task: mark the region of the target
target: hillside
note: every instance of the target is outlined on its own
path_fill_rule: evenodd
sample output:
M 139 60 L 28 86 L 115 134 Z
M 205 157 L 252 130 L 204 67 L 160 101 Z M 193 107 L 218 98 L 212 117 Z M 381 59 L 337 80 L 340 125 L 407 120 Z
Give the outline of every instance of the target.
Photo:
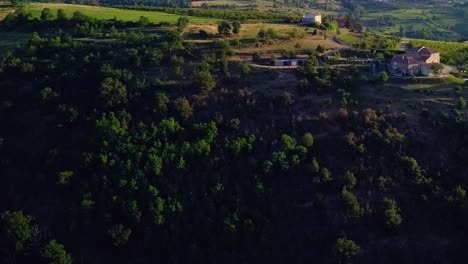
M 434 61 L 421 63 L 420 71 L 394 72 L 392 58 L 411 45 L 400 45 L 398 36 L 336 28 L 336 23 L 326 21 L 321 25 L 298 25 L 295 14 L 236 10 L 135 7 L 118 8 L 59 4 L 35 3 L 22 9 L 2 6 L 7 15 L 0 24 L 0 263 L 102 264 L 201 263 L 206 264 L 275 263 L 375 264 L 468 263 L 468 166 L 468 59 L 464 44 L 413 39 L 408 41 L 438 49 L 454 58 L 448 65 L 438 64 L 438 54 L 426 49 L 420 49 Z

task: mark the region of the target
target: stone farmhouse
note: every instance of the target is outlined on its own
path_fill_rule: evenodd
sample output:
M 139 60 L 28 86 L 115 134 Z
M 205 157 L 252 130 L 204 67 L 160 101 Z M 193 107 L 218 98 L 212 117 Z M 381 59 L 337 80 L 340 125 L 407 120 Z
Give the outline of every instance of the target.
M 433 66 L 440 63 L 440 52 L 426 48 L 426 47 L 421 46 L 419 47 L 409 49 L 406 53 L 400 55 L 396 55 L 391 59 L 390 70 L 392 74 L 397 75 L 405 76 L 406 75 L 421 75 L 428 76 Z

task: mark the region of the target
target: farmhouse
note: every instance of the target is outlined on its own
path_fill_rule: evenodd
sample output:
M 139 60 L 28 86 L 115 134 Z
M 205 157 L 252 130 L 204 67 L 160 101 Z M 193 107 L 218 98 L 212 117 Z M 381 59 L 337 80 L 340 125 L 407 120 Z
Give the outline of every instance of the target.
M 311 13 L 303 15 L 301 22 L 301 24 L 308 24 L 316 22 L 319 24 L 323 23 L 322 22 L 322 18 L 320 13 L 316 12 L 312 13 Z
M 410 49 L 405 53 L 400 55 L 395 55 L 391 60 L 390 69 L 393 74 L 398 75 L 423 75 L 428 76 L 432 67 L 440 63 L 440 52 L 421 46 L 422 47 L 418 47 Z

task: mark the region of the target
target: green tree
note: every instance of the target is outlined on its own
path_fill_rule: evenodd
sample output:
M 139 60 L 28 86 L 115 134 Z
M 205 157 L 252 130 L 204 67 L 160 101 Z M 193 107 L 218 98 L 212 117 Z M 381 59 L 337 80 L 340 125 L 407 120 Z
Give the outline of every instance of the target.
M 59 95 L 50 87 L 45 87 L 45 88 L 41 90 L 41 95 L 42 99 L 45 103 L 49 103 L 53 102 L 57 99 Z
M 79 11 L 75 11 L 72 15 L 72 16 L 71 20 L 76 23 L 82 23 L 88 20 L 89 18 L 81 12 Z
M 196 73 L 195 71 L 193 78 L 198 89 L 201 94 L 207 94 L 212 91 L 216 84 L 216 82 L 211 72 L 207 71 L 197 71 Z
M 360 248 L 353 240 L 348 239 L 345 237 L 339 237 L 335 245 L 335 255 L 337 259 L 337 262 L 341 264 L 346 264 L 351 263 L 352 259 L 359 254 Z
M 399 35 L 401 38 L 405 37 L 405 30 L 403 26 L 404 25 L 400 25 L 399 30 Z
M 43 21 L 48 21 L 53 19 L 53 15 L 50 9 L 48 8 L 44 8 L 41 13 L 40 19 Z
M 5 228 L 7 237 L 7 241 L 12 241 L 15 245 L 16 252 L 22 250 L 26 241 L 31 237 L 30 227 L 31 223 L 31 219 L 29 216 L 25 216 L 22 211 L 17 211 L 13 212 L 7 211 L 0 215 L 1 222 Z
M 186 17 L 179 17 L 177 21 L 177 32 L 182 33 L 185 29 L 189 22 L 189 19 Z
M 346 188 L 348 189 L 352 189 L 356 184 L 357 180 L 353 173 L 349 171 L 346 171 L 344 175 L 345 185 Z
M 57 184 L 64 185 L 68 184 L 70 181 L 74 173 L 72 171 L 66 170 L 68 171 L 63 171 L 58 174 L 58 177 Z
M 178 98 L 174 101 L 174 108 L 183 119 L 187 119 L 192 116 L 193 112 L 193 110 L 189 102 L 186 98 L 182 97 Z
M 316 173 L 319 172 L 320 168 L 320 166 L 317 160 L 315 159 L 317 158 L 313 158 L 312 163 L 312 171 Z
M 59 243 L 55 240 L 51 240 L 47 245 L 42 252 L 41 256 L 49 261 L 48 262 L 48 263 L 53 264 L 71 264 L 72 262 L 72 257 L 65 251 L 64 246 Z
M 383 72 L 380 72 L 380 80 L 384 82 L 385 82 L 389 80 L 389 76 L 388 75 L 385 71 L 381 71 Z
M 225 21 L 221 21 L 218 25 L 218 33 L 221 35 L 227 36 L 229 35 L 232 28 L 230 24 L 229 23 Z
M 320 53 L 324 53 L 325 52 L 325 48 L 319 44 L 316 49 L 317 52 Z
M 164 93 L 157 93 L 155 96 L 155 104 L 156 110 L 157 110 L 162 113 L 166 113 L 168 110 L 168 105 L 170 101 L 169 97 Z
M 99 133 L 103 135 L 103 136 L 107 138 L 111 138 L 120 136 L 124 135 L 127 129 L 127 124 L 124 119 L 122 121 L 116 116 L 114 112 L 109 112 L 111 113 L 103 113 L 100 118 L 96 120 L 96 127 Z
M 232 24 L 232 30 L 233 34 L 237 34 L 236 35 L 240 33 L 241 23 L 238 21 L 234 21 Z
M 397 227 L 401 224 L 402 220 L 402 218 L 400 214 L 400 210 L 395 200 L 393 199 L 388 198 L 384 198 L 384 205 L 385 209 L 384 213 L 385 219 L 385 224 L 390 227 L 394 227 L 393 228 Z
M 138 26 L 141 27 L 145 27 L 149 25 L 150 23 L 149 18 L 144 16 L 140 16 L 138 22 Z
M 113 225 L 108 231 L 109 236 L 113 239 L 113 245 L 119 247 L 117 246 L 122 246 L 126 245 L 130 236 L 132 232 L 130 228 L 126 228 L 121 224 L 116 224 L 118 225 Z
M 302 138 L 302 142 L 304 146 L 308 147 L 312 147 L 314 142 L 314 139 L 312 134 L 308 132 L 304 134 Z
M 332 175 L 329 169 L 327 168 L 322 168 L 321 171 L 321 181 L 324 183 L 331 182 L 333 180 Z
M 457 100 L 455 105 L 456 109 L 462 110 L 462 109 L 466 108 L 467 104 L 466 100 L 462 97 L 459 97 Z
M 352 217 L 357 217 L 355 218 L 362 216 L 364 213 L 364 208 L 362 208 L 357 199 L 355 195 L 351 192 L 345 189 L 343 189 L 341 194 L 341 198 L 344 204 L 347 211 L 347 214 Z
M 302 78 L 304 79 L 299 80 L 297 84 L 297 91 L 302 95 L 304 95 L 311 91 L 309 81 L 308 82 L 307 78 Z
M 114 106 L 123 104 L 127 102 L 127 90 L 125 85 L 117 79 L 112 78 L 110 77 L 106 77 L 101 84 L 101 95 L 104 102 L 109 106 Z
M 57 11 L 56 20 L 59 22 L 64 22 L 68 20 L 68 19 L 63 9 L 58 9 Z
M 433 74 L 438 75 L 439 75 L 444 68 L 441 64 L 436 64 L 432 66 L 431 69 L 433 73 Z

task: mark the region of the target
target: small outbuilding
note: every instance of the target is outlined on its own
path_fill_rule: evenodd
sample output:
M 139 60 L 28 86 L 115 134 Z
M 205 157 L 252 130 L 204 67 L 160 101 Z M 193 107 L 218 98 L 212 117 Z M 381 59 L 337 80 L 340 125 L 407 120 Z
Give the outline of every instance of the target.
M 274 66 L 300 66 L 306 63 L 304 62 L 307 62 L 307 59 L 295 58 L 291 58 L 293 59 L 279 59 L 274 61 Z
M 320 13 L 316 12 L 312 13 L 304 14 L 301 21 L 301 24 L 310 24 L 315 22 L 319 24 L 323 23 L 322 22 L 322 17 Z

